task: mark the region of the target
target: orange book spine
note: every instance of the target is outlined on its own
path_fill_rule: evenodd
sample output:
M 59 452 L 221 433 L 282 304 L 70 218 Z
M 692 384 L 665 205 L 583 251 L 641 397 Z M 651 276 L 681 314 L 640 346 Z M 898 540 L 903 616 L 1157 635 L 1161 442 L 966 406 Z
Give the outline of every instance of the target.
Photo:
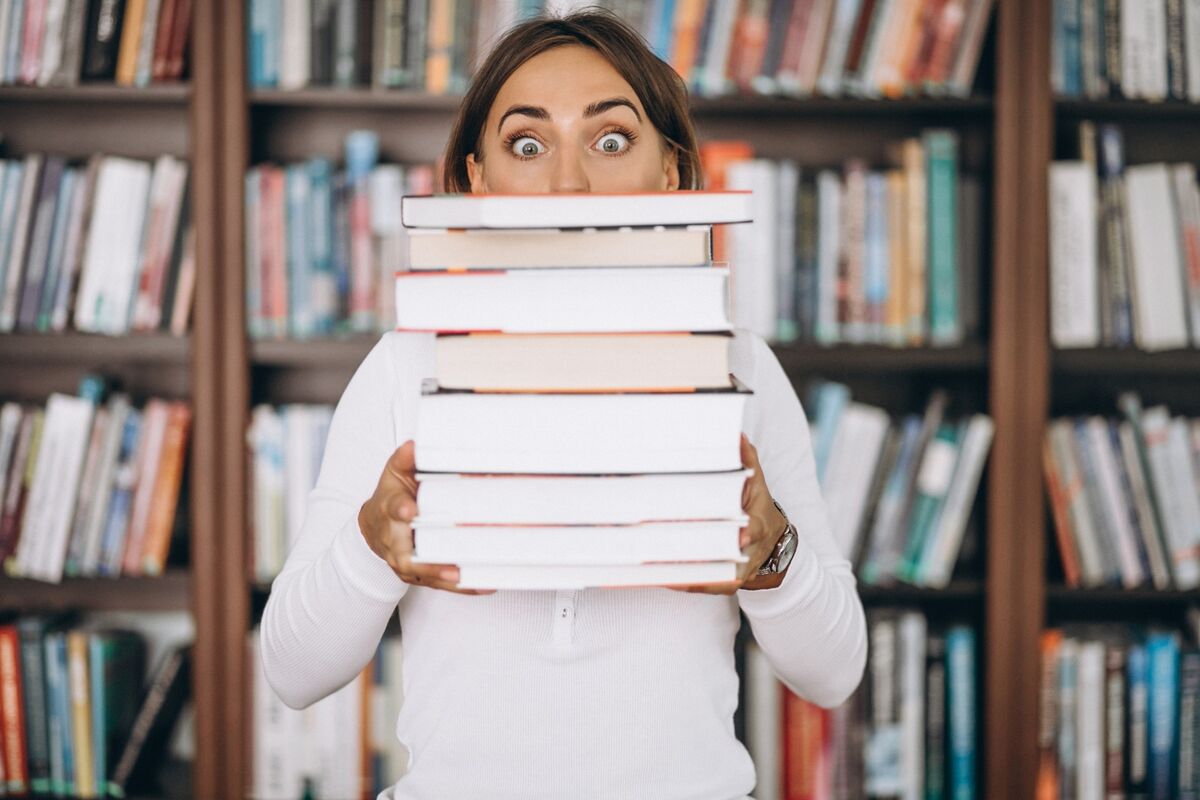
M 157 576 L 163 572 L 170 545 L 171 535 L 183 472 L 187 438 L 191 422 L 191 409 L 185 402 L 173 402 L 170 407 L 164 435 L 162 452 L 155 481 L 142 558 L 142 569 L 145 575 Z
M 455 13 L 454 0 L 431 0 L 429 14 L 426 66 L 426 91 L 432 94 L 444 94 L 448 92 L 451 68 L 451 53 Z
M 786 800 L 815 800 L 827 796 L 829 773 L 827 739 L 829 728 L 828 712 L 787 691 L 784 698 L 783 745 L 783 771 L 784 775 L 783 796 Z
M 88 636 L 85 632 L 76 630 L 67 634 L 68 677 L 71 708 L 71 733 L 74 750 L 74 783 L 77 796 L 83 798 L 94 798 L 98 796 L 93 766 L 91 709 L 88 650 Z
M 162 442 L 167 412 L 167 402 L 154 398 L 146 404 L 143 419 L 143 430 L 137 458 L 137 476 L 122 562 L 122 574 L 126 576 L 140 576 L 151 502 L 162 449 Z
M 1066 492 L 1056 465 L 1051 444 L 1048 439 L 1043 444 L 1043 468 L 1049 496 L 1056 535 L 1067 585 L 1076 588 L 1080 586 L 1080 573 L 1079 558 L 1075 546 L 1075 533 L 1070 520 Z
M 1056 629 L 1047 629 L 1041 635 L 1041 681 L 1039 703 L 1038 744 L 1039 757 L 1035 787 L 1035 800 L 1059 800 L 1057 752 L 1057 711 L 1058 699 L 1057 656 L 1063 633 Z
M 903 170 L 895 169 L 887 173 L 889 252 L 889 284 L 885 315 L 885 328 L 891 338 L 902 339 L 907 315 L 906 303 L 908 294 L 907 279 L 908 275 L 907 258 L 906 193 L 905 176 Z
M 171 34 L 166 73 L 163 77 L 167 80 L 178 80 L 182 78 L 191 18 L 191 0 L 173 0 L 177 3 Z
M 681 0 L 676 5 L 673 31 L 674 35 L 672 45 L 672 65 L 676 71 L 685 81 L 689 80 L 690 74 L 695 64 L 699 39 L 705 8 L 705 0 Z
M 137 55 L 145 8 L 145 0 L 129 0 L 126 8 L 118 54 L 118 62 L 114 81 L 119 85 L 130 86 L 135 85 Z
M 701 144 L 700 151 L 705 187 L 708 191 L 721 191 L 725 189 L 726 182 L 725 177 L 728 166 L 733 163 L 752 159 L 754 155 L 752 146 L 749 142 L 740 140 L 712 141 Z M 714 225 L 712 231 L 713 262 L 727 262 L 727 234 L 725 225 Z
M 3 750 L 0 754 L 9 791 L 20 796 L 26 791 L 29 779 L 27 769 L 25 722 L 22 702 L 24 697 L 21 672 L 19 666 L 19 641 L 16 627 L 12 625 L 0 626 L 0 715 L 0 740 L 3 744 Z

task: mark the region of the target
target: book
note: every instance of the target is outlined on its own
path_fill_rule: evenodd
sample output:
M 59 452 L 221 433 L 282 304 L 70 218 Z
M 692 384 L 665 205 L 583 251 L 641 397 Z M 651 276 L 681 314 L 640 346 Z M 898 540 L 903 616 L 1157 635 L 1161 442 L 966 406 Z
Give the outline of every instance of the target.
M 738 191 L 712 192 L 693 189 L 652 193 L 562 193 L 507 195 L 502 194 L 407 196 L 402 199 L 401 213 L 404 226 L 419 228 L 518 228 L 594 228 L 678 226 L 749 222 L 754 218 L 750 192 Z
M 423 472 L 440 472 L 613 474 L 724 471 L 741 468 L 740 440 L 743 409 L 750 392 L 743 387 L 737 390 L 670 394 L 655 393 L 520 395 L 437 391 L 421 395 L 416 438 L 416 468 Z
M 482 391 L 608 392 L 619 391 L 677 391 L 729 387 L 729 335 L 659 333 L 658 334 L 492 334 L 440 335 L 435 342 L 436 380 L 440 388 Z
M 626 524 L 671 520 L 711 520 L 736 518 L 742 513 L 741 495 L 750 471 L 744 470 L 687 474 L 647 474 L 616 476 L 520 475 L 491 475 L 416 473 L 420 487 L 419 512 L 414 524 L 474 524 L 579 525 L 599 523 Z
M 460 567 L 459 589 L 577 590 L 592 588 L 685 586 L 692 585 L 727 583 L 736 580 L 738 565 L 730 560 L 709 562 L 683 562 L 629 565 L 467 565 Z
M 398 329 L 407 331 L 536 333 L 725 331 L 732 329 L 728 314 L 728 269 L 723 267 L 521 270 L 506 272 L 437 273 L 398 273 L 395 288 Z

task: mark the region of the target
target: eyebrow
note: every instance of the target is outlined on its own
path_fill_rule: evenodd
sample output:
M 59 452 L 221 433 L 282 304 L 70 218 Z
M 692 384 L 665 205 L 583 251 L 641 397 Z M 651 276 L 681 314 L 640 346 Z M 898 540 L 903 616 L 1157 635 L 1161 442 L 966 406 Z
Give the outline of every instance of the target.
M 641 123 L 643 118 L 631 101 L 623 97 L 618 96 L 591 103 L 584 109 L 583 118 L 590 118 L 596 116 L 616 107 L 624 106 L 629 108 Z M 513 105 L 507 109 L 501 117 L 497 125 L 497 133 L 504 121 L 510 115 L 519 114 L 545 121 L 551 120 L 551 116 L 545 108 L 531 105 Z

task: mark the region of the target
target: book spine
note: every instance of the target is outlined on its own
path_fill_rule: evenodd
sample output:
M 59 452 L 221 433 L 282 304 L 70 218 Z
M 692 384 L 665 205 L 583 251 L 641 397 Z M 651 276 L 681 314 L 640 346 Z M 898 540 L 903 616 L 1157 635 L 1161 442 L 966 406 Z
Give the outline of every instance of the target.
M 1124 761 L 1126 746 L 1126 649 L 1123 643 L 1109 642 L 1105 650 L 1105 795 L 1108 800 L 1121 800 L 1124 796 Z
M 3 624 L 0 628 L 0 741 L 4 747 L 0 757 L 4 766 L 4 776 L 9 794 L 21 795 L 27 790 L 29 781 L 26 756 L 27 744 L 24 710 L 22 706 L 23 691 L 19 652 L 20 648 L 17 627 Z
M 46 674 L 42 626 L 36 619 L 29 619 L 18 623 L 20 642 L 21 672 L 23 695 L 23 707 L 27 748 L 28 782 L 30 791 L 35 794 L 47 794 L 50 790 L 49 723 L 46 698 L 47 678 Z
M 188 37 L 191 25 L 192 5 L 192 0 L 173 0 L 177 6 L 174 14 L 166 65 L 163 80 L 177 81 L 182 79 L 185 71 L 188 53 Z
M 1104 6 L 1103 35 L 1105 44 L 1104 55 L 1105 69 L 1108 81 L 1110 97 L 1123 97 L 1124 91 L 1122 80 L 1123 72 L 1122 60 L 1123 56 L 1121 42 L 1121 25 L 1122 3 L 1117 0 L 1105 0 Z
M 155 38 L 159 28 L 159 17 L 164 0 L 147 0 L 140 29 L 137 45 L 133 85 L 143 87 L 149 84 L 152 72 Z
M 1178 797 L 1182 800 L 1198 800 L 1200 796 L 1200 650 L 1192 648 L 1181 653 L 1180 668 L 1179 740 Z
M 1127 751 L 1125 785 L 1129 798 L 1144 798 L 1148 796 L 1149 761 L 1150 683 L 1149 663 L 1146 645 L 1141 642 L 1135 642 L 1129 648 L 1127 660 L 1128 706 Z
M 1160 633 L 1151 635 L 1147 641 L 1147 653 L 1149 665 L 1149 724 L 1148 728 L 1149 754 L 1148 770 L 1149 778 L 1149 795 L 1152 800 L 1168 800 L 1176 796 L 1177 783 L 1178 735 L 1179 643 L 1173 634 Z
M 1060 797 L 1075 797 L 1077 792 L 1077 685 L 1077 675 L 1079 644 L 1074 638 L 1064 637 L 1059 645 L 1058 672 L 1059 719 L 1058 738 L 1058 780 Z
M 976 646 L 974 629 L 963 626 L 954 626 L 947 631 L 946 637 L 949 702 L 950 779 L 951 797 L 955 800 L 973 800 L 976 796 L 975 772 L 977 731 L 976 696 Z
M 1104 644 L 1099 641 L 1085 641 L 1080 644 L 1078 663 L 1077 728 L 1078 744 L 1077 779 L 1078 797 L 1095 798 L 1103 796 L 1105 769 L 1104 700 Z
M 95 781 L 93 755 L 91 750 L 92 730 L 87 643 L 87 634 L 78 630 L 69 632 L 66 637 L 71 715 L 72 747 L 74 758 L 74 778 L 76 791 L 81 798 L 92 798 L 97 796 Z
M 1045 629 L 1040 638 L 1041 672 L 1039 695 L 1038 752 L 1039 752 L 1035 794 L 1036 800 L 1059 800 L 1057 741 L 1059 730 L 1058 651 L 1062 641 L 1062 631 L 1057 629 Z
M 181 402 L 173 402 L 171 406 L 164 436 L 163 450 L 154 481 L 154 486 L 147 526 L 147 535 L 142 560 L 142 572 L 151 576 L 161 575 L 165 567 L 183 472 L 186 443 L 191 420 L 190 407 Z
M 116 59 L 115 80 L 118 85 L 131 86 L 135 85 L 138 49 L 141 31 L 144 20 L 147 0 L 127 0 L 127 7 L 122 25 L 119 46 Z
M 947 660 L 945 636 L 936 633 L 929 636 L 926 646 L 926 684 L 925 713 L 926 722 L 924 750 L 925 758 L 924 778 L 924 800 L 945 800 L 948 791 L 947 778 Z
M 1183 11 L 1183 0 L 1165 0 L 1166 22 L 1166 46 L 1168 85 L 1168 94 L 1171 99 L 1183 101 L 1187 99 L 1187 69 L 1185 63 L 1185 37 Z M 1197 43 L 1191 43 L 1193 48 Z

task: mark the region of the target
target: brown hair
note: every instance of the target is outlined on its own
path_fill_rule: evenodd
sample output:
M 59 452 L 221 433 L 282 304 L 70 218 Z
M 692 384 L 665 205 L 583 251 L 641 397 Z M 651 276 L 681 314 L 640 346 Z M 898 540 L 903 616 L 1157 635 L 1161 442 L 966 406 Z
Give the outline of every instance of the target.
M 477 70 L 464 97 L 443 158 L 443 191 L 454 193 L 471 191 L 465 159 L 469 153 L 481 158 L 480 139 L 489 111 L 505 81 L 527 60 L 558 45 L 580 44 L 593 48 L 606 58 L 635 91 L 651 122 L 677 157 L 681 189 L 701 188 L 702 176 L 696 137 L 690 114 L 686 84 L 672 67 L 653 54 L 639 34 L 625 22 L 606 10 L 593 8 L 559 18 L 539 16 L 520 23 L 503 35 Z

